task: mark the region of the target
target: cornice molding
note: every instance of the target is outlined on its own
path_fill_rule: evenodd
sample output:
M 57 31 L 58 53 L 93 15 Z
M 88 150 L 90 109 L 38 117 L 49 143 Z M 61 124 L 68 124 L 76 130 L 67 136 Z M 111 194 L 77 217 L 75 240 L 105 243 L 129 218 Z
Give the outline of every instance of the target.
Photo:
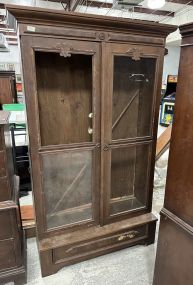
M 38 24 L 53 25 L 53 23 L 57 26 L 71 26 L 88 27 L 88 29 L 96 28 L 100 30 L 107 31 L 120 31 L 129 34 L 135 30 L 135 34 L 146 35 L 151 35 L 157 37 L 161 37 L 165 38 L 169 33 L 174 32 L 178 26 L 161 24 L 153 22 L 147 21 L 143 21 L 127 19 L 104 16 L 85 14 L 72 12 L 68 12 L 56 10 L 39 8 L 19 6 L 17 5 L 6 5 L 7 10 L 14 16 L 19 23 Z

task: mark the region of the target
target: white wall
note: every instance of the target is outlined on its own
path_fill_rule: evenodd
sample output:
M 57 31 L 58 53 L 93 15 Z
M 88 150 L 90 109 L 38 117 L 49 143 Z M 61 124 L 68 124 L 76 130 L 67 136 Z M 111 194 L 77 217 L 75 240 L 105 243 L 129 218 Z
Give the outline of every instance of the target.
M 20 74 L 21 73 L 20 64 L 20 55 L 18 46 L 11 46 L 13 45 L 9 46 L 9 52 L 0 52 L 0 63 L 14 63 L 15 67 L 15 70 L 16 74 Z
M 178 73 L 179 62 L 180 56 L 180 47 L 178 46 L 169 46 L 169 45 L 165 47 L 168 49 L 168 54 L 164 57 L 164 61 L 163 74 L 162 80 L 166 83 L 167 79 L 167 75 L 177 75 Z

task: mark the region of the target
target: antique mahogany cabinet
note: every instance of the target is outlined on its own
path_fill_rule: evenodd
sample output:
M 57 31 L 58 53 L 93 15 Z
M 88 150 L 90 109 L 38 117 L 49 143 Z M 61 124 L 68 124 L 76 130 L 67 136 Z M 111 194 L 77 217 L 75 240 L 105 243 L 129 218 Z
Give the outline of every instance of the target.
M 166 190 L 164 206 L 161 212 L 161 219 L 155 268 L 154 279 L 153 285 L 193 285 L 193 194 L 193 128 L 192 124 L 193 120 L 193 96 L 192 92 L 193 88 L 193 23 L 180 26 L 180 31 L 182 36 L 182 40 L 178 80 L 175 108 L 174 117 L 174 122 L 172 130 L 168 169 L 166 185 Z
M 39 249 L 43 276 L 54 273 L 63 266 L 136 244 L 149 244 L 154 242 L 156 219 L 151 212 L 154 164 L 157 129 L 165 39 L 168 34 L 176 29 L 176 27 L 143 21 L 137 21 L 50 10 L 12 6 L 8 6 L 8 11 L 17 18 L 20 39 L 28 122 L 34 198 Z
M 26 252 L 25 241 L 22 228 L 21 221 L 19 205 L 18 193 L 19 189 L 19 179 L 14 175 L 13 168 L 13 164 L 11 142 L 8 121 L 9 113 L 5 111 L 0 111 L 0 284 L 4 284 L 8 282 L 14 281 L 17 285 L 25 284 L 26 280 Z

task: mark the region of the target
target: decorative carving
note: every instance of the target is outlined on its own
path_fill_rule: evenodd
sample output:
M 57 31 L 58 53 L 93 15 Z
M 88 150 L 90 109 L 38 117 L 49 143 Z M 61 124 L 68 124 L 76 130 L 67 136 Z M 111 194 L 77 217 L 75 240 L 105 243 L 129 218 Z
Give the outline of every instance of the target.
M 143 55 L 143 54 L 142 50 L 141 50 L 137 48 L 130 48 L 127 52 L 130 56 L 131 54 L 131 58 L 136 61 L 140 60 L 142 55 Z
M 55 49 L 59 50 L 60 56 L 67 57 L 71 57 L 71 53 L 73 50 L 72 46 L 68 45 L 68 44 L 64 42 L 62 43 L 58 43 L 55 47 Z
M 61 42 L 63 43 L 59 43 L 53 48 L 56 49 L 59 51 L 60 56 L 67 57 L 71 57 L 72 52 L 73 53 L 84 54 L 93 54 L 96 52 L 92 50 L 85 50 L 75 49 L 67 43 L 65 42 Z
M 102 41 L 108 41 L 110 38 L 108 34 L 103 32 L 97 32 L 96 35 L 96 39 Z
M 105 38 L 105 33 L 99 33 L 98 37 L 100 40 L 104 40 Z

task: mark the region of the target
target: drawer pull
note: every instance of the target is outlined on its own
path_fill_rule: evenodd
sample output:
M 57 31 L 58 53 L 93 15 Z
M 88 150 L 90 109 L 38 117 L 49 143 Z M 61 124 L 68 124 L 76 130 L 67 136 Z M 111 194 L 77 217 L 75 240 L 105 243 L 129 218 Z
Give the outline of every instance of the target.
M 130 231 L 132 232 L 128 232 L 127 234 L 122 235 L 118 237 L 118 241 L 121 241 L 128 238 L 131 239 L 133 238 L 138 234 L 140 233 L 137 231 Z

